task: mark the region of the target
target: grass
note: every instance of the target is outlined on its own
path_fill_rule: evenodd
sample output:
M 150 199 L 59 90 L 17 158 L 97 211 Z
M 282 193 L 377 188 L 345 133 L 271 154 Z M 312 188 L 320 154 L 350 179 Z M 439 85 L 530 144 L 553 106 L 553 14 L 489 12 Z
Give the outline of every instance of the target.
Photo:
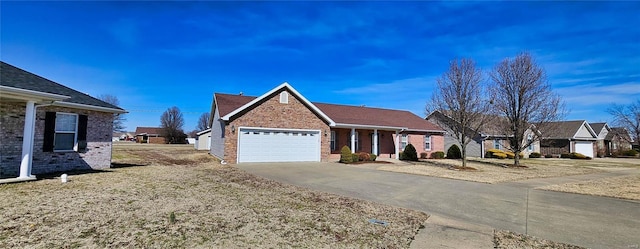
M 530 163 L 535 160 L 523 160 L 521 164 L 529 166 L 527 168 L 501 167 L 492 163 L 497 163 L 507 164 L 513 161 L 494 159 L 474 159 L 479 161 L 468 160 L 467 167 L 471 167 L 476 170 L 456 170 L 456 168 L 462 166 L 461 160 L 442 159 L 440 160 L 426 160 L 414 163 L 414 165 L 404 166 L 397 165 L 377 167 L 382 170 L 439 177 L 471 181 L 489 183 L 509 182 L 535 178 L 542 178 L 603 172 L 599 169 L 572 164 L 538 163 Z
M 408 248 L 413 238 L 429 217 L 425 213 L 305 189 L 300 187 L 282 184 L 246 173 L 235 168 L 222 165 L 204 152 L 197 152 L 188 146 L 138 145 L 115 143 L 113 152 L 117 168 L 95 173 L 71 175 L 70 182 L 63 184 L 56 178 L 24 183 L 0 185 L 0 213 L 0 248 L 19 247 L 42 248 L 76 247 L 185 248 L 284 248 Z M 373 218 L 388 222 L 387 226 L 372 224 L 368 220 Z
M 556 185 L 552 185 L 539 188 L 540 189 L 573 193 L 594 195 L 621 198 L 635 200 L 640 200 L 640 174 L 635 174 L 635 175 L 612 177 L 596 180 L 568 183 Z
M 512 232 L 503 230 L 495 230 L 494 233 L 494 248 L 503 249 L 512 249 L 510 248 L 527 249 L 550 248 L 557 249 L 583 249 L 583 247 L 568 244 L 560 243 L 542 239 L 536 237 Z

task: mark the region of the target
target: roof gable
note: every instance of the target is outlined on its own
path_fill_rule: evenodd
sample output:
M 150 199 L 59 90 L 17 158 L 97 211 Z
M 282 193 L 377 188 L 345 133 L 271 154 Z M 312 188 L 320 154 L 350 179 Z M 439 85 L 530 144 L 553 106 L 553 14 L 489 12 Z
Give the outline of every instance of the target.
M 551 122 L 543 126 L 541 129 L 545 135 L 545 137 L 554 138 L 564 138 L 568 139 L 575 138 L 583 138 L 596 139 L 597 135 L 585 120 L 575 120 L 573 121 L 567 121 Z
M 268 98 L 274 94 L 282 90 L 286 90 L 292 94 L 297 98 L 314 113 L 324 120 L 331 126 L 335 125 L 334 121 L 319 109 L 312 103 L 302 96 L 302 95 L 286 82 L 285 82 L 280 85 L 276 87 L 264 94 L 258 97 L 251 100 L 243 105 L 239 107 L 234 109 L 228 113 L 223 115 L 221 110 L 219 109 L 220 114 L 222 120 L 228 121 L 234 116 L 250 108 L 253 108 L 262 101 Z M 224 108 L 233 108 L 234 105 L 242 100 L 238 100 L 238 101 Z
M 125 111 L 121 108 L 110 104 L 98 99 L 37 75 L 16 67 L 4 62 L 0 62 L 0 86 L 8 87 L 41 93 L 45 93 L 55 95 L 59 95 L 69 97 L 62 99 L 57 99 L 56 105 L 85 109 L 92 109 L 91 107 L 98 107 L 93 109 L 118 113 L 124 113 Z
M 137 135 L 143 134 L 152 135 L 160 135 L 163 133 L 163 129 L 158 127 L 137 127 L 135 133 Z
M 610 129 L 610 128 L 607 123 L 589 123 L 589 124 L 593 130 L 596 134 L 598 136 L 600 136 L 605 130 L 609 131 Z
M 309 104 L 315 107 L 333 122 L 330 126 L 358 126 L 376 128 L 382 129 L 387 128 L 397 130 L 405 129 L 417 131 L 425 131 L 444 132 L 441 128 L 434 124 L 408 111 L 386 109 L 357 106 L 340 105 L 323 103 L 309 102 Z M 224 120 L 225 116 L 230 117 L 241 112 L 243 108 L 248 108 L 253 104 L 259 103 L 259 97 L 214 93 L 214 106 Z M 262 96 L 269 96 L 276 91 L 270 93 Z

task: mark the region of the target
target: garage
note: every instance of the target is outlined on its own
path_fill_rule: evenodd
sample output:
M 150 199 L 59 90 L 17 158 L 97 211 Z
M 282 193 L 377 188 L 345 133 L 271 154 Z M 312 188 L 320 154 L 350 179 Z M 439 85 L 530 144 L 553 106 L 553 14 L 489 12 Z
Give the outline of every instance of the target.
M 594 157 L 593 142 L 587 141 L 576 141 L 575 144 L 575 152 L 580 153 L 584 155 L 592 158 Z
M 258 128 L 239 128 L 238 155 L 238 162 L 301 162 L 320 161 L 321 150 L 320 148 L 321 140 L 320 131 L 316 130 L 282 129 Z

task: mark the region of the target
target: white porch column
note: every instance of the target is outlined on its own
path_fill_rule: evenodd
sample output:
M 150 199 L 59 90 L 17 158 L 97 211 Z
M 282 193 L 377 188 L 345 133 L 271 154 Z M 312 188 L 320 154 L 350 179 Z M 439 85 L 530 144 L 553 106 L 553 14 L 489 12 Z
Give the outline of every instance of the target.
M 399 159 L 399 133 L 397 130 L 395 133 L 395 159 Z
M 376 129 L 374 129 L 373 140 L 373 153 L 374 155 L 378 155 L 378 130 Z
M 355 141 L 356 137 L 355 132 L 355 128 L 352 128 L 351 131 L 351 147 L 352 153 L 355 153 L 356 151 L 355 145 L 356 147 Z
M 34 136 L 35 124 L 35 101 L 28 101 L 26 105 L 25 118 L 24 128 L 23 133 L 23 141 L 21 162 L 20 169 L 20 174 L 18 178 L 32 178 L 35 177 L 31 175 L 32 166 L 32 162 L 33 152 L 32 152 Z

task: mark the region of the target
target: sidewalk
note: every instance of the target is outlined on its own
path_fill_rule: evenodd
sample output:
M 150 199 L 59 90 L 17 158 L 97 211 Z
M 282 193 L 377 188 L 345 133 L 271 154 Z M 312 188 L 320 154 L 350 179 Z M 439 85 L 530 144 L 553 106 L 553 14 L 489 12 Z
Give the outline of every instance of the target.
M 436 216 L 431 216 L 427 221 L 424 229 L 421 229 L 410 246 L 411 249 L 434 248 L 494 248 L 493 239 L 493 228 L 486 226 L 471 224 L 440 217 Z

